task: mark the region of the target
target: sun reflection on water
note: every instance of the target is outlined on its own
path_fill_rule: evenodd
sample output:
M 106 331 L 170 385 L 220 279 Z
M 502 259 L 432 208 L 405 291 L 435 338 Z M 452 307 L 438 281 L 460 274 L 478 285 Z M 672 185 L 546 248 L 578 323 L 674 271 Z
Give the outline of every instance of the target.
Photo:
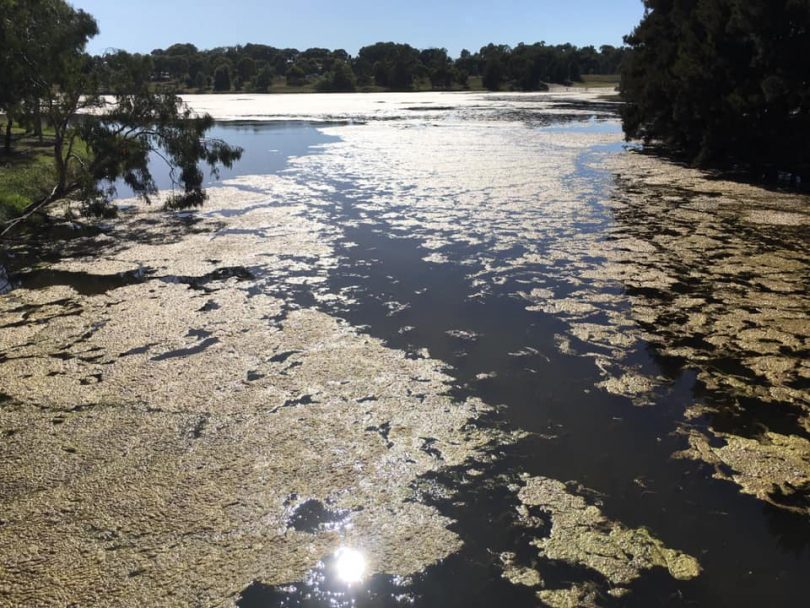
M 364 579 L 367 568 L 367 564 L 365 556 L 358 550 L 346 547 L 342 547 L 336 551 L 335 556 L 334 567 L 337 578 L 342 582 L 349 585 L 360 583 Z

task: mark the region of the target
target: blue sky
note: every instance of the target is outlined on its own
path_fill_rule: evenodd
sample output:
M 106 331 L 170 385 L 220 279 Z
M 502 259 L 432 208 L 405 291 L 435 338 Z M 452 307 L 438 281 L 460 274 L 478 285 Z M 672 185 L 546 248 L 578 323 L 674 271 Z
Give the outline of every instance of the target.
M 75 6 L 94 14 L 102 32 L 91 43 L 89 51 L 97 53 L 109 48 L 120 48 L 134 52 L 146 52 L 178 42 L 191 42 L 202 49 L 251 42 L 303 49 L 314 46 L 344 49 L 353 54 L 362 46 L 379 41 L 407 42 L 419 48 L 445 47 L 455 56 L 463 47 L 474 51 L 489 42 L 514 45 L 521 41 L 529 43 L 543 40 L 550 44 L 570 42 L 579 46 L 609 44 L 618 45 L 639 21 L 643 13 L 642 0 L 410 0 L 404 1 L 334 0 L 68 0 Z

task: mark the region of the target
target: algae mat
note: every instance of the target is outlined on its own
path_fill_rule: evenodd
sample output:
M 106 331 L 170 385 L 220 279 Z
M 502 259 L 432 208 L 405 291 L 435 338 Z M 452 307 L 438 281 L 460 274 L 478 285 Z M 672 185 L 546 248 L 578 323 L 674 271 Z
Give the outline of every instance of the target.
M 305 126 L 312 145 L 258 175 L 253 161 L 231 174 L 199 212 L 166 214 L 129 200 L 116 223 L 100 224 L 98 234 L 63 236 L 36 252 L 14 251 L 13 291 L 0 299 L 0 605 L 310 606 L 509 605 L 789 605 L 800 587 L 807 518 L 807 201 L 722 181 L 622 148 L 611 104 L 559 95 L 427 96 L 412 110 L 392 96 L 364 97 L 362 109 L 318 110 L 315 98 L 302 105 L 309 120 L 367 120 L 364 124 Z M 244 137 L 263 154 L 272 146 L 272 127 Z M 298 128 L 285 122 L 285 138 Z
M 225 238 L 235 222 L 202 222 L 193 234 L 175 241 L 120 246 L 114 233 L 105 236 L 117 249 L 103 257 L 66 259 L 57 267 L 74 272 L 113 273 L 130 267 L 134 259 L 151 270 L 133 284 L 87 297 L 64 285 L 17 290 L 3 301 L 3 448 L 2 599 L 11 605 L 215 605 L 232 602 L 253 579 L 272 585 L 301 580 L 319 561 L 343 545 L 361 548 L 373 570 L 406 577 L 457 551 L 461 542 L 438 511 L 415 500 L 414 480 L 437 467 L 453 467 L 485 457 L 487 445 L 509 443 L 511 436 L 477 428 L 476 420 L 491 409 L 478 400 L 457 401 L 447 395 L 451 383 L 440 362 L 426 358 L 409 358 L 320 311 L 299 308 L 275 297 L 248 293 L 249 280 L 210 274 L 212 266 L 241 262 L 280 281 L 300 279 L 290 269 L 308 254 L 323 262 L 331 254 L 321 226 L 302 220 L 293 207 L 262 207 L 254 212 L 253 226 L 266 223 L 278 231 L 274 238 Z M 334 524 L 300 532 L 294 523 L 297 509 L 314 501 L 341 515 Z M 255 203 L 260 198 L 225 188 L 215 191 L 208 213 Z M 120 230 L 129 231 L 147 210 L 122 219 Z M 297 256 L 281 260 L 292 238 Z M 159 219 L 152 227 L 153 234 L 166 232 Z

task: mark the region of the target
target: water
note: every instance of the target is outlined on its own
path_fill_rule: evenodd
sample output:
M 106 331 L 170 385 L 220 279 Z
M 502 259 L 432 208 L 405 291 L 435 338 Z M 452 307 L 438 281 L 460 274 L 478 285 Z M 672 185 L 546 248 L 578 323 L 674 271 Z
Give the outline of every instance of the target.
M 461 394 L 477 395 L 489 403 L 506 405 L 499 415 L 509 426 L 537 434 L 507 449 L 500 462 L 486 473 L 495 478 L 520 472 L 579 482 L 604 497 L 605 510 L 626 525 L 647 527 L 666 543 L 699 557 L 704 573 L 695 581 L 677 584 L 653 573 L 632 586 L 634 593 L 618 602 L 602 596 L 599 605 L 790 605 L 802 598 L 801 572 L 807 567 L 807 521 L 740 494 L 731 484 L 712 480 L 709 468 L 670 458 L 683 447 L 683 438 L 673 434 L 687 405 L 701 389 L 694 370 L 658 357 L 652 345 L 639 344 L 634 356 L 650 374 L 667 377 L 648 408 L 635 408 L 628 399 L 593 390 L 600 377 L 598 366 L 580 357 L 561 355 L 553 338 L 568 330 L 554 315 L 528 311 L 512 295 L 521 288 L 516 277 L 492 288 L 484 297 L 474 293 L 469 277 L 486 248 L 450 246 L 441 252 L 459 264 L 435 264 L 424 261 L 425 251 L 419 239 L 391 236 L 382 214 L 355 211 L 362 201 L 353 184 L 340 181 L 328 221 L 349 227 L 342 232 L 349 248 L 339 249 L 341 264 L 329 281 L 334 294 L 351 287 L 360 302 L 338 314 L 394 347 L 413 353 L 423 348 L 451 366 Z M 441 510 L 460 522 L 454 527 L 466 542 L 463 553 L 403 586 L 376 578 L 362 592 L 350 594 L 361 606 L 401 605 L 393 598 L 406 594 L 418 604 L 450 606 L 535 605 L 536 598 L 506 585 L 488 555 L 505 551 L 526 553 L 526 541 L 509 517 L 515 508 L 514 496 L 487 485 L 468 489 L 464 506 L 439 502 Z M 311 606 L 350 601 L 319 581 L 287 592 L 258 586 L 246 590 L 241 606 Z M 578 152 L 575 173 L 566 179 L 583 180 L 601 197 L 610 175 L 588 165 L 594 155 L 617 152 L 624 146 L 618 143 L 592 145 Z M 547 133 L 607 134 L 618 140 L 617 121 L 599 121 L 587 116 L 582 122 L 544 128 Z M 551 586 L 590 576 L 556 563 L 545 576 Z M 604 209 L 603 217 L 580 228 L 598 233 L 603 225 L 617 221 Z M 471 343 L 452 337 L 448 332 L 461 329 L 479 337 Z M 386 301 L 407 305 L 404 311 L 392 317 Z M 599 200 L 585 190 L 582 202 L 599 206 Z M 533 350 L 525 356 L 512 355 L 528 347 Z M 362 280 L 358 284 L 357 268 L 362 268 Z M 460 481 L 450 473 L 451 486 Z M 556 280 L 545 276 L 544 286 Z M 481 373 L 495 376 L 477 380 Z
M 593 99 L 522 95 L 486 96 L 311 96 L 189 99 L 194 107 L 235 122 L 219 122 L 214 135 L 245 148 L 244 161 L 222 176 L 224 186 L 267 197 L 246 205 L 202 210 L 202 217 L 228 222 L 212 234 L 272 241 L 274 227 L 255 213 L 288 207 L 322 227 L 317 239 L 331 253 L 312 255 L 303 236 L 288 276 L 244 253 L 246 270 L 217 275 L 105 274 L 104 291 L 152 280 L 181 282 L 199 289 L 234 274 L 253 297 L 279 297 L 290 310 L 316 309 L 384 342 L 386 348 L 442 362 L 451 379 L 450 394 L 457 403 L 473 398 L 498 408 L 474 423 L 515 440 L 494 442 L 460 465 L 445 465 L 442 437 L 422 436 L 420 450 L 436 463 L 410 486 L 411 498 L 448 518 L 461 548 L 426 568 L 403 575 L 368 566 L 358 582 L 347 584 L 336 553 L 314 554 L 305 577 L 269 583 L 245 581 L 238 606 L 536 606 L 542 590 L 573 590 L 580 605 L 791 606 L 803 602 L 810 551 L 806 487 L 782 496 L 759 491 L 753 463 L 770 458 L 777 475 L 792 453 L 747 451 L 746 461 L 724 451 L 674 458 L 689 447 L 692 432 L 717 450 L 740 439 L 790 437 L 807 440 L 806 382 L 800 375 L 806 351 L 806 223 L 787 222 L 806 211 L 806 199 L 788 197 L 778 210 L 747 189 L 726 199 L 671 169 L 656 183 L 646 182 L 660 165 L 631 165 L 612 106 Z M 645 529 L 664 545 L 697 559 L 701 575 L 679 581 L 663 568 L 642 567 L 626 582 L 588 555 L 566 559 L 542 554 L 535 543 L 565 525 L 563 516 L 528 504 L 516 491 L 532 477 L 568 482 L 567 491 L 599 509 L 602 529 Z M 359 511 L 311 498 L 291 496 L 288 529 L 307 535 L 343 534 Z M 190 346 L 140 354 L 155 361 L 214 356 L 220 339 L 209 330 L 189 327 Z M 75 278 L 58 269 L 22 276 L 22 282 L 36 288 L 68 284 Z M 747 316 L 740 330 L 725 330 L 754 291 L 763 290 L 751 313 L 769 311 L 767 320 Z M 505 578 L 505 560 L 538 573 L 543 583 L 514 584 Z M 765 254 L 762 269 L 744 267 L 737 275 L 723 264 Z M 366 428 L 393 447 L 399 422 Z M 785 359 L 783 375 L 757 376 L 758 365 L 775 364 L 771 356 Z M 283 403 L 285 408 L 304 408 L 325 398 L 315 393 Z M 732 338 L 765 327 L 780 329 L 765 340 Z M 274 364 L 298 363 L 295 349 L 271 357 Z M 764 213 L 776 214 L 776 224 L 750 222 Z M 389 532 L 377 528 L 366 543 L 382 542 Z M 82 276 L 80 294 L 99 294 Z M 230 268 L 227 247 L 219 252 L 221 268 Z M 196 430 L 198 440 L 212 424 L 207 418 Z
M 200 165 L 206 176 L 204 187 L 216 186 L 223 181 L 241 176 L 280 171 L 286 167 L 289 159 L 306 153 L 319 144 L 333 142 L 334 138 L 325 135 L 314 126 L 306 123 L 281 121 L 271 122 L 242 121 L 218 122 L 205 136 L 213 140 L 220 139 L 244 150 L 242 159 L 231 168 L 221 168 L 216 176 L 204 165 Z M 150 166 L 156 186 L 163 191 L 170 190 L 173 186 L 170 169 L 157 154 L 151 154 Z M 122 179 L 115 183 L 117 199 L 125 199 L 136 195 Z

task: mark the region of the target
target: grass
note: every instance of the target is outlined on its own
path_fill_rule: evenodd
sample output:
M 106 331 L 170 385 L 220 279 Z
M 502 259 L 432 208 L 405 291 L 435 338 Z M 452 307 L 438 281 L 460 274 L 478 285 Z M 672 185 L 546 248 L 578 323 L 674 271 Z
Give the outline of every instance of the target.
M 153 84 L 153 89 L 171 90 L 183 94 L 228 94 L 232 95 L 241 94 L 256 94 L 251 89 L 222 91 L 218 92 L 209 87 L 201 90 L 194 87 L 188 87 L 183 81 L 166 81 Z M 274 78 L 273 82 L 267 92 L 269 94 L 286 94 L 319 93 L 316 79 L 301 85 L 287 85 L 285 78 Z M 471 76 L 467 86 L 463 87 L 457 83 L 453 83 L 450 88 L 445 90 L 454 91 L 484 91 L 480 76 Z M 388 88 L 371 84 L 369 85 L 358 85 L 356 92 L 361 93 L 378 93 L 391 92 Z M 434 91 L 428 79 L 424 78 L 415 81 L 410 92 L 427 92 Z
M 7 154 L 0 148 L 0 222 L 9 220 L 19 215 L 22 210 L 33 202 L 43 199 L 51 193 L 57 180 L 53 157 L 53 132 L 45 128 L 42 140 L 19 129 L 12 130 L 14 138 L 11 153 Z M 87 149 L 80 140 L 74 148 L 78 154 L 87 157 Z
M 14 131 L 15 141 L 10 155 L 0 151 L 0 221 L 6 221 L 15 217 L 28 205 L 48 195 L 56 182 L 56 175 L 52 153 L 52 143 L 46 135 L 41 145 L 36 137 L 25 136 L 22 131 Z
M 575 82 L 573 86 L 581 88 L 608 88 L 612 89 L 619 86 L 620 76 L 611 74 L 604 75 L 602 74 L 589 74 L 587 75 L 582 75 L 582 82 Z

